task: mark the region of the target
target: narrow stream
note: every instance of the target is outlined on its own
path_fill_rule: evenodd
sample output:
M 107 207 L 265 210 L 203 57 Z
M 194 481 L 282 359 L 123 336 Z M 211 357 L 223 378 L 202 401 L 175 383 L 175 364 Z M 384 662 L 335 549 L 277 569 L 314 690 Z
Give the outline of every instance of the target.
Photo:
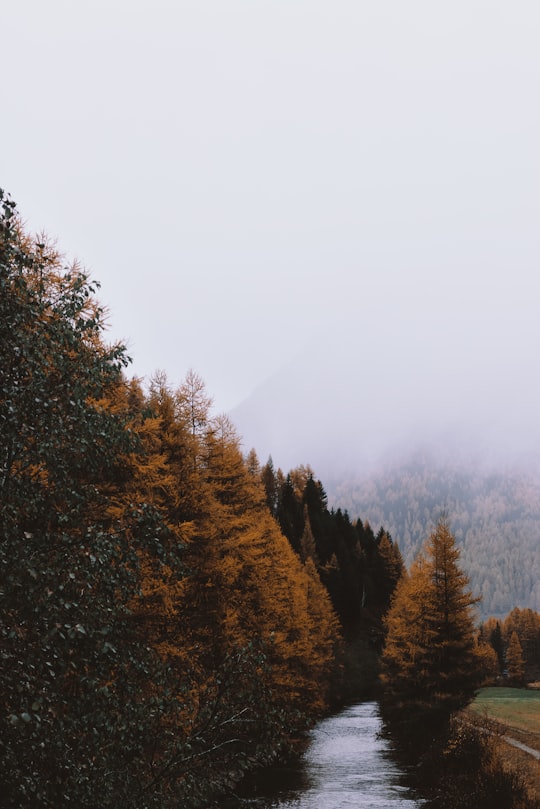
M 402 773 L 390 757 L 388 743 L 380 737 L 381 723 L 376 702 L 364 702 L 348 708 L 318 724 L 311 733 L 310 743 L 301 759 L 292 767 L 266 770 L 259 780 L 257 795 L 241 800 L 239 806 L 260 809 L 415 809 L 421 805 L 401 783 Z

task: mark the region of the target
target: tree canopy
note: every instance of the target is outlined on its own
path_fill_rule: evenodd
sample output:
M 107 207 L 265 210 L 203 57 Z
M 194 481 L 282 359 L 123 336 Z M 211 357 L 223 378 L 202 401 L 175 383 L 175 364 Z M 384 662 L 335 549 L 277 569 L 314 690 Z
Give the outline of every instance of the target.
M 42 239 L 32 239 L 23 231 L 12 200 L 0 192 L 0 564 L 2 571 L 0 626 L 2 657 L 0 668 L 0 789 L 5 807 L 113 806 L 154 807 L 207 805 L 208 795 L 237 779 L 244 769 L 273 755 L 290 733 L 327 705 L 341 632 L 329 597 L 311 561 L 297 558 L 268 509 L 262 483 L 241 454 L 238 437 L 227 417 L 214 417 L 203 381 L 192 371 L 176 390 L 158 373 L 145 391 L 138 381 L 124 377 L 129 360 L 122 345 L 108 346 L 104 339 L 104 311 L 96 299 L 97 287 L 78 266 L 64 266 L 62 256 Z
M 26 235 L 11 199 L 0 190 L 0 643 L 0 794 L 7 809 L 114 807 L 119 801 L 132 809 L 205 808 L 213 794 L 234 785 L 246 770 L 271 760 L 287 741 L 335 701 L 358 695 L 374 679 L 381 648 L 385 716 L 440 722 L 469 701 L 479 680 L 479 657 L 492 668 L 507 666 L 516 682 L 538 666 L 538 615 L 520 609 L 480 630 L 482 653 L 476 648 L 472 598 L 452 533 L 444 520 L 438 524 L 407 574 L 399 547 L 388 531 L 329 507 L 327 493 L 308 465 L 284 473 L 269 461 L 262 466 L 253 450 L 245 457 L 230 418 L 215 414 L 203 380 L 192 370 L 176 388 L 159 371 L 146 383 L 125 377 L 130 362 L 124 347 L 105 342 L 105 313 L 97 298 L 98 286 L 77 264 L 69 265 L 46 239 Z
M 422 552 L 398 584 L 391 607 L 386 618 L 387 634 L 382 657 L 383 704 L 386 716 L 395 722 L 408 723 L 428 728 L 445 722 L 453 712 L 463 707 L 472 699 L 479 682 L 479 664 L 475 644 L 475 632 L 473 608 L 477 601 L 468 590 L 468 580 L 459 567 L 459 552 L 447 521 L 442 518 L 429 537 Z

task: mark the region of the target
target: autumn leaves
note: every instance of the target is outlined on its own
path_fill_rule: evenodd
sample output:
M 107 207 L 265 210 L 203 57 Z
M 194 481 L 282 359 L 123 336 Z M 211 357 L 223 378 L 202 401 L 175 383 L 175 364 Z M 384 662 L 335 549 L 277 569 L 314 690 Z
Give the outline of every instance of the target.
M 243 770 L 273 755 L 293 728 L 302 726 L 304 716 L 326 705 L 340 630 L 329 597 L 313 567 L 299 560 L 269 512 L 260 476 L 244 461 L 234 429 L 226 417 L 213 417 L 204 385 L 194 372 L 175 390 L 158 374 L 147 390 L 122 375 L 128 360 L 121 346 L 108 347 L 103 341 L 104 320 L 92 284 L 76 267 L 65 271 L 56 252 L 25 237 L 10 200 L 2 196 L 3 212 L 0 221 L 0 450 L 2 610 L 0 618 L 3 663 L 0 669 L 2 794 L 7 807 L 112 806 L 121 801 L 132 807 L 203 806 L 210 794 L 237 779 Z
M 245 770 L 271 759 L 291 735 L 339 694 L 336 675 L 340 666 L 356 672 L 358 649 L 375 657 L 383 643 L 382 619 L 398 587 L 387 620 L 388 638 L 383 660 L 387 710 L 437 710 L 444 714 L 466 703 L 477 680 L 471 609 L 473 602 L 458 566 L 456 548 L 446 523 L 439 524 L 425 552 L 404 578 L 400 551 L 389 535 L 329 507 L 322 485 L 305 466 L 285 475 L 269 462 L 262 468 L 253 452 L 245 459 L 233 426 L 226 416 L 214 416 L 203 381 L 191 371 L 176 389 L 157 373 L 146 388 L 122 373 L 129 361 L 122 346 L 107 346 L 103 339 L 104 315 L 88 277 L 75 267 L 65 270 L 56 251 L 25 236 L 10 200 L 0 193 L 0 472 L 1 668 L 0 764 L 3 798 L 7 807 L 113 807 L 120 801 L 130 807 L 206 806 L 211 794 L 232 785 Z M 352 653 L 342 656 L 344 636 Z
M 382 658 L 383 706 L 386 716 L 392 721 L 409 728 L 410 735 L 419 735 L 423 729 L 429 733 L 433 728 L 446 722 L 452 713 L 469 703 L 481 679 L 481 665 L 476 646 L 473 606 L 477 601 L 467 589 L 468 581 L 458 565 L 459 552 L 446 520 L 441 519 L 433 531 L 422 552 L 399 582 L 386 622 L 387 636 Z

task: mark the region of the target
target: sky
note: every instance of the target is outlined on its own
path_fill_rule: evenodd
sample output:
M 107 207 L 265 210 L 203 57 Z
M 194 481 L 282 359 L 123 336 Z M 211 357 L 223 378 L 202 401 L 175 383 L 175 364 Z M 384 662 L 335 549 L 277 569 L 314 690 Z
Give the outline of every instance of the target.
M 29 231 L 45 231 L 71 259 L 77 258 L 101 284 L 100 299 L 110 309 L 108 338 L 126 340 L 133 359 L 132 373 L 147 378 L 159 368 L 177 385 L 190 367 L 203 377 L 218 411 L 234 411 L 248 400 L 259 407 L 258 420 L 288 414 L 262 395 L 271 380 L 283 380 L 287 396 L 287 368 L 305 369 L 312 413 L 309 424 L 350 421 L 371 391 L 371 425 L 393 435 L 389 422 L 416 411 L 419 422 L 437 410 L 437 390 L 446 387 L 445 419 L 453 407 L 473 415 L 471 430 L 495 407 L 494 431 L 527 444 L 540 407 L 539 343 L 540 257 L 540 5 L 535 1 L 331 0 L 106 0 L 18 0 L 2 10 L 2 51 L 0 185 L 13 196 Z M 520 427 L 508 433 L 504 419 Z M 377 414 L 389 411 L 377 426 Z

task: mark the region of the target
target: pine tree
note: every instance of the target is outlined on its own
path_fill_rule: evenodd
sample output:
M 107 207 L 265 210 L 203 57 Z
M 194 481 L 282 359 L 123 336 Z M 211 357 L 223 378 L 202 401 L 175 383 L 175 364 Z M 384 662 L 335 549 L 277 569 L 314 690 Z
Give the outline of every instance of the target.
M 500 670 L 497 655 L 492 645 L 488 642 L 483 641 L 479 637 L 477 645 L 477 655 L 482 673 L 482 685 L 492 685 L 497 679 L 500 674 Z
M 304 508 L 304 528 L 300 543 L 300 557 L 304 565 L 308 559 L 312 559 L 316 569 L 319 565 L 315 541 L 312 529 L 307 504 Z
M 475 647 L 475 636 L 472 608 L 477 601 L 467 589 L 468 579 L 458 566 L 459 550 L 444 518 L 437 525 L 425 546 L 424 550 L 398 585 L 387 619 L 387 637 L 382 659 L 382 677 L 384 689 L 383 704 L 387 718 L 403 722 L 414 721 L 427 727 L 444 723 L 452 712 L 464 707 L 474 695 L 480 674 Z
M 289 541 L 294 551 L 300 555 L 300 542 L 303 530 L 303 508 L 295 490 L 292 474 L 289 473 L 281 485 L 279 493 L 277 512 L 276 516 L 282 531 Z
M 504 645 L 500 621 L 496 620 L 493 627 L 490 632 L 489 641 L 496 654 L 499 667 L 499 672 L 502 672 L 504 665 Z
M 524 681 L 525 669 L 522 647 L 517 633 L 515 631 L 511 634 L 506 652 L 506 662 L 509 682 L 513 685 L 522 685 Z
M 514 608 L 505 618 L 502 629 L 503 638 L 507 648 L 513 631 L 517 634 L 522 651 L 525 668 L 525 678 L 532 680 L 537 679 L 540 669 L 540 615 L 532 609 L 527 609 Z
M 270 455 L 267 462 L 261 469 L 261 480 L 265 491 L 267 504 L 271 514 L 275 517 L 277 514 L 278 504 L 279 488 L 280 488 L 274 468 L 272 458 Z
M 372 568 L 372 572 L 375 589 L 375 601 L 382 611 L 386 612 L 390 605 L 391 599 L 399 580 L 403 574 L 404 566 L 402 557 L 398 546 L 393 541 L 388 532 L 381 528 L 377 536 Z

